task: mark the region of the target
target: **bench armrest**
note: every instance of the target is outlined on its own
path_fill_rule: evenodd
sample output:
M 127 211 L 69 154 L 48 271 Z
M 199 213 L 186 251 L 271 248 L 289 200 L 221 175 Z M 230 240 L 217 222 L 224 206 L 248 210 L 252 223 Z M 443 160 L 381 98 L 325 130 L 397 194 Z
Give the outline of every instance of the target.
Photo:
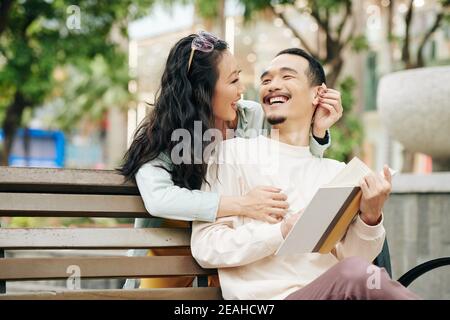
M 413 281 L 422 275 L 432 270 L 443 266 L 450 265 L 450 257 L 444 257 L 442 258 L 434 259 L 423 263 L 417 266 L 410 270 L 400 277 L 397 281 L 401 283 L 405 287 L 409 286 Z

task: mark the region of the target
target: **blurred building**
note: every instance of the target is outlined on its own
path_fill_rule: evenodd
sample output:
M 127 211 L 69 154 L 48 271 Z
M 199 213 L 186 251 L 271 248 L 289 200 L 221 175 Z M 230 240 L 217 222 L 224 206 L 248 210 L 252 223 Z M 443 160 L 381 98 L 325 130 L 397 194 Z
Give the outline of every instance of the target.
M 389 0 L 365 0 L 354 2 L 355 27 L 358 33 L 366 35 L 370 45 L 370 50 L 363 53 L 355 53 L 350 50 L 345 51 L 345 64 L 341 75 L 351 75 L 356 81 L 357 87 L 354 93 L 356 102 L 353 109 L 359 114 L 364 126 L 365 136 L 362 158 L 375 169 L 380 170 L 385 162 L 398 170 L 402 168 L 403 160 L 402 146 L 389 136 L 382 124 L 377 111 L 376 95 L 378 81 L 381 76 L 400 68 L 394 61 L 398 61 L 401 50 L 399 46 L 389 42 L 386 37 L 387 20 L 389 16 Z M 148 109 L 146 102 L 152 103 L 159 84 L 161 75 L 170 47 L 181 37 L 206 28 L 197 16 L 193 5 L 175 5 L 171 11 L 164 7 L 156 7 L 150 16 L 130 24 L 129 29 L 130 39 L 129 48 L 130 72 L 137 78 L 129 84 L 130 91 L 138 94 L 138 99 L 128 112 L 128 144 L 137 124 L 142 120 Z M 225 2 L 225 39 L 234 53 L 242 69 L 241 78 L 247 89 L 244 98 L 258 100 L 259 75 L 278 51 L 289 47 L 301 47 L 301 43 L 286 26 L 282 20 L 271 15 L 262 15 L 248 23 L 244 23 L 242 9 L 235 0 L 230 0 Z M 293 9 L 284 13 L 296 30 L 304 30 L 303 34 L 306 40 L 314 49 L 323 50 L 323 41 L 318 33 L 318 24 L 307 14 L 299 14 Z M 449 27 L 438 31 L 433 39 L 427 46 L 425 52 L 428 61 L 448 61 L 450 56 Z M 436 0 L 415 0 L 414 27 L 411 32 L 414 44 L 426 25 L 434 15 Z M 402 18 L 407 8 L 406 1 L 396 1 L 392 26 L 394 35 L 400 35 L 404 27 Z M 415 154 L 414 172 L 431 172 L 431 158 L 425 155 Z M 220 34 L 221 30 L 218 25 L 208 25 L 208 30 Z M 299 7 L 304 2 L 299 1 Z
M 14 139 L 8 161 L 8 166 L 23 167 L 39 167 L 62 168 L 65 164 L 65 145 L 66 143 L 64 133 L 60 131 L 23 128 L 20 128 L 16 134 Z M 0 129 L 0 144 L 3 139 L 3 133 Z

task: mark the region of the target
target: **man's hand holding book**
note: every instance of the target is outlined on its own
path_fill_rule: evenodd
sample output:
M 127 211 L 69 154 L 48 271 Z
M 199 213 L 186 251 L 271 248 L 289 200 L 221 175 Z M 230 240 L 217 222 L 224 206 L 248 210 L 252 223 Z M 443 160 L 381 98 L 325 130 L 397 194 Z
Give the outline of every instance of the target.
M 360 204 L 360 218 L 368 225 L 376 225 L 381 221 L 382 215 L 382 208 L 391 191 L 391 185 L 392 177 L 388 166 L 386 164 L 383 169 L 383 176 L 378 173 L 371 173 L 367 175 L 360 181 L 360 185 L 362 192 L 362 196 Z

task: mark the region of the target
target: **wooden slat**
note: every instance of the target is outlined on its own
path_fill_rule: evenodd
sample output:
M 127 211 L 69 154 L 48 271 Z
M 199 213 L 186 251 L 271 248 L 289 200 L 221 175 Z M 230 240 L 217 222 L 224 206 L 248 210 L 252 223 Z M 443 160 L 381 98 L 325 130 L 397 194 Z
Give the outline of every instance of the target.
M 123 290 L 119 289 L 103 290 L 87 290 L 65 291 L 59 291 L 18 294 L 20 293 L 0 295 L 0 300 L 99 300 L 108 299 L 117 300 L 121 299 L 164 300 L 221 300 L 222 297 L 220 288 L 163 288 L 159 289 L 139 289 Z
M 146 212 L 141 196 L 119 195 L 88 195 L 66 194 L 48 194 L 26 193 L 0 193 L 0 216 L 39 216 L 43 217 L 47 216 L 56 217 L 111 217 L 134 218 L 139 217 L 148 218 L 152 216 Z
M 124 183 L 124 177 L 112 170 L 95 170 L 73 169 L 34 168 L 0 167 L 0 191 L 13 192 L 32 192 L 51 193 L 55 192 L 60 193 L 85 193 L 108 194 L 121 194 L 138 195 L 139 192 L 135 183 L 130 182 Z
M 151 228 L 143 229 L 121 228 L 55 228 L 23 229 L 25 228 L 0 228 L 0 248 L 9 250 L 28 249 L 116 249 L 139 248 L 178 247 L 182 246 L 187 247 L 190 245 L 190 229 L 174 228 Z
M 69 266 L 75 266 L 79 267 L 81 278 L 133 278 L 171 276 L 190 276 L 212 274 L 216 273 L 216 269 L 202 269 L 191 256 L 153 256 L 151 257 L 97 257 L 93 258 L 89 257 L 75 258 L 10 258 L 0 259 L 0 280 L 14 281 L 23 280 L 66 279 L 73 274 Z

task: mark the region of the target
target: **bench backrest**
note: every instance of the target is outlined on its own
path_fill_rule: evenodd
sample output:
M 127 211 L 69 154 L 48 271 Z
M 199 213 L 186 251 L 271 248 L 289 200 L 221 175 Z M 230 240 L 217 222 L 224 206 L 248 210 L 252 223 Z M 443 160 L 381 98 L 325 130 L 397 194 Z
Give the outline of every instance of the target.
M 149 218 L 135 183 L 124 183 L 123 177 L 113 171 L 95 170 L 23 168 L 0 167 L 0 217 L 104 217 L 127 218 Z M 191 256 L 149 256 L 143 257 L 110 256 L 102 257 L 0 258 L 0 290 L 5 281 L 57 279 L 67 279 L 70 275 L 67 269 L 76 264 L 81 270 L 80 278 L 131 278 L 177 276 L 204 276 L 216 273 L 216 270 L 202 269 Z M 173 248 L 187 248 L 190 243 L 190 230 L 178 228 L 150 228 L 144 229 L 122 228 L 0 228 L 0 250 L 87 249 Z M 68 298 L 79 299 L 120 298 L 221 299 L 219 288 L 169 288 L 167 289 L 131 290 L 103 290 L 38 293 L 22 295 L 0 295 L 0 299 L 5 298 Z

